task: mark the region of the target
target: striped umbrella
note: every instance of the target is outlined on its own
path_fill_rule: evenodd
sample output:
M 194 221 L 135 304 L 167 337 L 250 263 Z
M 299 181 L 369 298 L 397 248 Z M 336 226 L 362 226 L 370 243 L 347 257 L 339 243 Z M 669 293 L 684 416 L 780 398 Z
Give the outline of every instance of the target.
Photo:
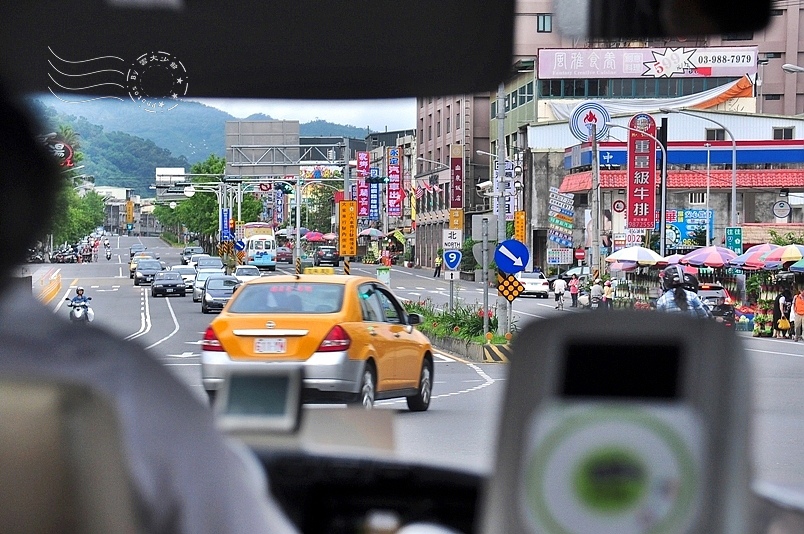
M 790 271 L 800 273 L 804 273 L 804 259 L 801 259 L 792 264 L 789 268 Z
M 779 245 L 768 243 L 758 244 L 748 248 L 744 253 L 751 253 L 760 251 L 763 252 L 768 252 L 779 248 Z
M 769 252 L 765 258 L 766 262 L 776 261 L 785 262 L 795 262 L 802 259 L 804 256 L 804 245 L 791 244 L 793 245 L 782 246 Z
M 323 234 L 323 238 L 328 241 L 333 241 L 337 239 L 337 234 L 333 233 L 325 233 L 327 234 Z
M 629 272 L 635 270 L 639 265 L 635 262 L 621 261 L 617 261 L 609 264 L 609 270 L 612 272 L 620 271 L 623 272 Z
M 728 248 L 713 246 L 708 246 L 697 249 L 685 255 L 681 258 L 679 263 L 697 266 L 716 267 L 722 267 L 728 265 L 729 261 L 735 258 L 736 254 Z
M 657 265 L 664 266 L 673 265 L 678 264 L 680 260 L 683 256 L 682 254 L 673 254 L 663 258 Z

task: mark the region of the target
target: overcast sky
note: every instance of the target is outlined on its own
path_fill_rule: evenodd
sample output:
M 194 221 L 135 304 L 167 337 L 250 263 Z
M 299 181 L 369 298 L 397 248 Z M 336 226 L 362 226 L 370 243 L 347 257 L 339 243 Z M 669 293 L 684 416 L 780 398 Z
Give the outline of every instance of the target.
M 255 113 L 262 113 L 275 119 L 294 120 L 304 123 L 320 119 L 335 123 L 364 128 L 368 126 L 373 131 L 411 129 L 415 128 L 416 118 L 415 99 L 361 100 L 335 101 L 275 100 L 221 99 L 194 99 L 206 105 L 223 110 L 238 118 L 244 118 Z

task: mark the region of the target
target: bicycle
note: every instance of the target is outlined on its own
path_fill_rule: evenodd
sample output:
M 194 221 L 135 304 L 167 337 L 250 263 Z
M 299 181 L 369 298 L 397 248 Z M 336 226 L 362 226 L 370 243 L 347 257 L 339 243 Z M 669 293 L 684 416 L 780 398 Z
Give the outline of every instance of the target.
M 562 292 L 559 294 L 555 296 L 557 297 L 556 304 L 556 309 L 562 310 L 563 312 L 564 306 L 564 293 Z

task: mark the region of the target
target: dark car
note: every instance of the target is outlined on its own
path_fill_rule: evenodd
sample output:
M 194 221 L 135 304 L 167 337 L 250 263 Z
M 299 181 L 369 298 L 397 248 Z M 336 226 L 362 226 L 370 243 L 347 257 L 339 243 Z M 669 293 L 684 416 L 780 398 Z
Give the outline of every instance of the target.
M 736 326 L 735 315 L 735 310 L 731 296 L 725 288 L 719 285 L 706 283 L 701 283 L 698 288 L 698 296 L 709 308 L 716 321 L 721 322 L 732 329 Z
M 228 275 L 212 275 L 206 280 L 201 301 L 201 312 L 208 313 L 213 310 L 222 310 L 231 298 L 235 290 L 241 283 L 236 277 Z
M 151 297 L 177 295 L 184 297 L 186 295 L 186 285 L 182 276 L 179 272 L 171 271 L 164 271 L 156 274 L 153 280 L 151 292 Z
M 277 248 L 276 258 L 276 262 L 281 262 L 292 263 L 293 259 L 293 251 L 287 247 L 281 246 Z
M 333 246 L 320 246 L 315 250 L 313 261 L 315 267 L 326 263 L 334 266 L 338 266 L 340 262 L 340 256 L 337 248 Z
M 145 245 L 141 244 L 135 244 L 130 247 L 130 258 L 133 258 L 136 253 L 140 252 L 144 252 L 146 249 Z
M 183 265 L 187 265 L 192 255 L 196 254 L 200 254 L 204 253 L 204 249 L 199 246 L 189 246 L 184 248 L 181 254 L 181 262 Z
M 150 283 L 153 281 L 156 274 L 164 270 L 163 264 L 159 261 L 151 259 L 142 259 L 137 264 L 134 274 L 134 285 L 138 286 L 143 283 Z

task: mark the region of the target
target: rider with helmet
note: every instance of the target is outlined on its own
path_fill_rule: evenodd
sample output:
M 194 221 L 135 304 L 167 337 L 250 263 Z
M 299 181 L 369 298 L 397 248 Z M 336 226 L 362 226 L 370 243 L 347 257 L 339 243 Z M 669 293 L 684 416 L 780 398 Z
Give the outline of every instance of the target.
M 656 309 L 660 311 L 675 313 L 684 313 L 701 318 L 711 318 L 712 314 L 707 306 L 701 301 L 696 292 L 698 286 L 697 279 L 693 276 L 684 272 L 680 265 L 673 265 L 667 267 L 661 274 L 662 289 L 666 292 L 657 300 Z
M 86 305 L 87 309 L 87 319 L 91 322 L 94 318 L 94 314 L 93 310 L 89 306 L 89 302 L 91 298 L 84 295 L 85 289 L 79 285 L 76 289 L 76 295 L 71 299 L 70 304 L 71 307 L 77 306 L 81 306 Z

